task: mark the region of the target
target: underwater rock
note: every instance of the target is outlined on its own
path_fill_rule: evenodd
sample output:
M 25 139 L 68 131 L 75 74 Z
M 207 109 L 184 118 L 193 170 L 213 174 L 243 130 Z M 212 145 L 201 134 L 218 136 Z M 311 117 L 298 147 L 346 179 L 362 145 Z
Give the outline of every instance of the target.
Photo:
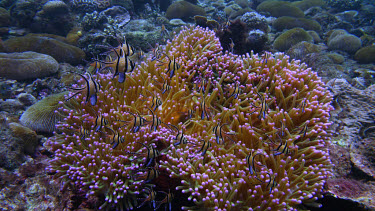
M 70 13 L 69 8 L 63 1 L 57 0 L 53 1 L 48 1 L 43 5 L 41 10 L 37 12 L 32 21 L 30 25 L 27 26 L 32 32 L 37 33 L 42 33 L 57 34 L 65 37 L 67 33 L 72 29 L 74 25 L 75 19 L 74 15 Z
M 170 25 L 175 26 L 182 26 L 186 25 L 186 22 L 182 21 L 184 20 L 178 19 L 171 19 L 169 22 Z
M 37 132 L 46 133 L 52 133 L 55 129 L 55 124 L 62 119 L 61 115 L 55 112 L 58 107 L 60 107 L 59 102 L 64 100 L 65 96 L 70 92 L 61 92 L 63 93 L 55 94 L 51 95 L 41 100 L 27 109 L 22 115 L 20 119 L 21 124 Z
M 46 168 L 48 165 L 49 158 L 45 156 L 31 158 L 29 156 L 26 161 L 20 166 L 17 171 L 8 171 L 0 170 L 0 177 L 2 181 L 0 188 L 0 207 L 4 210 L 45 210 L 43 211 L 52 210 L 62 210 L 68 206 L 70 201 L 65 199 L 69 198 L 69 191 L 61 191 L 61 187 L 58 182 L 54 182 L 51 175 L 46 174 Z M 64 203 L 60 201 L 64 199 Z
M 247 12 L 240 18 L 247 26 L 250 29 L 257 29 L 261 30 L 266 33 L 268 32 L 269 28 L 268 23 L 266 17 L 256 12 Z
M 64 15 L 68 13 L 69 11 L 68 5 L 66 5 L 63 1 L 55 0 L 53 1 L 49 1 L 44 4 L 42 9 L 39 13 L 39 15 L 46 16 L 51 16 L 49 17 Z
M 360 63 L 375 63 L 375 45 L 371 45 L 362 48 L 357 51 L 354 56 L 355 60 L 359 62 Z
M 339 11 L 352 10 L 356 10 L 360 9 L 362 0 L 325 0 L 325 3 L 333 9 Z
M 342 140 L 347 144 L 344 145 L 349 145 L 352 143 L 356 142 L 359 137 L 360 132 L 363 125 L 369 125 L 373 124 L 374 120 L 373 115 L 373 106 L 375 103 L 375 85 L 373 85 L 364 90 L 360 90 L 350 84 L 347 80 L 343 79 L 334 79 L 327 84 L 335 97 L 338 104 L 337 112 L 331 113 L 334 123 L 332 129 L 337 131 L 342 136 L 346 138 Z
M 339 29 L 340 30 L 335 30 L 331 31 L 329 36 L 328 38 L 327 45 L 330 50 L 339 50 L 344 51 L 351 54 L 355 53 L 361 46 L 361 39 L 353 35 L 346 32 L 345 30 Z
M 21 93 L 19 94 L 18 94 L 16 98 L 23 104 L 26 106 L 30 106 L 36 103 L 37 101 L 37 100 L 33 95 L 26 93 Z
M 21 110 L 24 109 L 24 106 L 19 100 L 15 99 L 6 99 L 5 101 L 1 100 L 0 101 L 0 109 L 1 111 L 5 111 L 11 113 L 18 113 L 20 109 Z
M 232 20 L 237 18 L 249 12 L 253 12 L 253 10 L 249 8 L 244 8 L 246 9 L 241 9 L 236 11 L 232 11 L 230 15 L 229 14 L 229 19 L 231 19 Z
M 298 18 L 292 17 L 285 16 L 277 18 L 273 23 L 273 26 L 277 31 L 281 31 L 285 29 L 291 29 L 297 27 L 304 28 L 302 29 L 309 30 L 319 31 L 321 30 L 321 26 L 320 25 L 317 21 L 308 19 L 306 18 Z
M 186 19 L 194 17 L 196 15 L 205 16 L 206 14 L 205 10 L 202 8 L 189 2 L 185 1 L 179 1 L 171 4 L 168 8 L 166 12 L 166 17 L 169 19 L 179 18 L 182 19 Z
M 9 52 L 17 52 L 32 51 L 40 53 L 49 55 L 56 59 L 59 62 L 65 62 L 70 64 L 75 65 L 82 63 L 85 57 L 85 53 L 79 48 L 50 37 L 44 34 L 29 34 L 22 37 L 17 37 L 11 38 L 3 42 L 8 53 Z
M 318 53 L 326 49 L 326 46 L 318 45 L 309 42 L 303 41 L 294 45 L 287 51 L 287 55 L 288 55 L 293 59 L 303 60 L 308 54 L 314 53 Z
M 78 40 L 83 36 L 83 32 L 81 27 L 75 27 L 71 30 L 70 30 L 66 37 L 66 42 L 72 45 L 77 46 L 78 44 Z
M 257 6 L 256 11 L 269 13 L 271 16 L 276 17 L 286 16 L 299 17 L 304 17 L 304 14 L 302 10 L 297 7 L 292 5 L 290 2 L 284 1 L 266 1 L 261 3 L 261 4 Z
M 13 136 L 20 138 L 22 140 L 21 144 L 23 147 L 24 151 L 28 154 L 33 155 L 35 152 L 35 150 L 38 145 L 38 138 L 36 133 L 32 130 L 31 129 L 20 124 L 15 122 L 11 122 L 13 123 L 9 123 L 9 127 L 12 132 Z
M 10 13 L 13 19 L 19 27 L 26 28 L 30 27 L 31 24 L 34 20 L 34 18 L 39 9 L 41 9 L 43 5 L 46 1 L 23 0 L 22 0 L 19 0 L 15 2 L 10 10 Z
M 13 136 L 11 130 L 10 131 L 7 121 L 12 117 L 4 113 L 0 113 L 0 168 L 3 168 L 7 170 L 12 170 L 18 167 L 25 161 L 25 157 L 23 152 L 24 150 L 22 144 L 22 140 L 19 138 Z M 1 177 L 0 176 L 0 183 L 1 185 L 3 181 Z M 0 198 L 0 204 L 2 200 Z M 2 207 L 1 204 L 0 207 Z M 1 193 L 0 196 L 1 198 Z
M 356 23 L 354 22 L 358 21 L 358 11 L 352 10 L 348 11 L 345 11 L 334 15 L 341 21 L 349 22 L 352 23 Z
M 116 6 L 120 6 L 126 9 L 131 11 L 135 9 L 134 8 L 133 1 L 131 0 L 112 0 L 112 5 Z M 136 3 L 135 1 L 134 4 Z
M 340 55 L 342 54 L 334 53 L 330 53 L 326 54 L 327 56 L 327 57 L 331 59 L 333 63 L 338 64 L 342 64 L 345 60 L 344 56 Z
M 285 51 L 289 49 L 292 46 L 298 43 L 303 41 L 312 42 L 313 40 L 312 36 L 309 35 L 304 29 L 300 28 L 293 28 L 283 33 L 275 39 L 274 43 L 273 44 L 276 49 L 280 51 Z
M 55 74 L 58 70 L 58 62 L 52 57 L 48 55 L 43 54 L 34 52 L 25 52 L 21 53 L 0 53 L 0 77 L 4 77 L 10 79 L 20 80 L 24 80 L 40 78 L 46 77 Z
M 304 0 L 300 1 L 296 1 L 292 2 L 292 5 L 297 7 L 304 11 L 309 9 L 313 7 L 320 7 L 324 5 L 324 1 L 322 0 Z
M 356 142 L 353 143 L 350 148 L 350 154 L 351 160 L 355 167 L 359 169 L 374 179 L 375 179 L 375 139 L 374 126 L 370 126 L 365 129 L 364 130 L 363 134 L 365 138 L 361 139 Z
M 324 31 L 331 29 L 333 29 L 334 25 L 339 23 L 339 20 L 332 14 L 326 11 L 321 11 L 317 9 L 316 8 L 316 13 L 315 15 L 313 11 L 311 11 L 312 19 L 318 22 L 321 26 Z M 315 9 L 316 7 L 312 8 L 310 9 Z
M 309 30 L 310 31 L 306 31 L 308 32 L 311 37 L 312 35 L 313 40 L 315 44 L 320 43 L 322 41 L 320 37 L 317 32 Z
M 341 177 L 339 178 L 332 178 L 326 181 L 327 199 L 325 200 L 329 200 L 332 202 L 326 205 L 324 210 L 353 210 L 358 211 L 375 210 L 375 201 L 373 197 L 373 193 L 375 192 L 375 186 L 372 181 L 358 180 L 346 177 Z
M 11 17 L 9 12 L 5 9 L 1 7 L 0 8 L 0 27 L 2 27 L 9 26 L 11 22 Z
M 234 2 L 242 8 L 246 8 L 251 6 L 251 5 L 250 1 L 246 0 L 235 0 Z

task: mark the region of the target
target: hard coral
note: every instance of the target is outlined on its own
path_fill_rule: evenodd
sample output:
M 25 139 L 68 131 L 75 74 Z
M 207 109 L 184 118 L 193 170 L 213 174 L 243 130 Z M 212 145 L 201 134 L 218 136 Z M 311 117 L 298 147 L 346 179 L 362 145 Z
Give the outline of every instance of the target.
M 102 86 L 96 105 L 85 104 L 85 96 L 78 95 L 72 99 L 73 108 L 60 110 L 67 116 L 57 127 L 63 132 L 48 141 L 56 156 L 51 163 L 50 170 L 67 184 L 76 186 L 88 196 L 105 196 L 105 204 L 122 209 L 130 209 L 144 204 L 138 199 L 148 190 L 165 188 L 165 181 L 141 179 L 140 173 L 157 167 L 159 162 L 160 178 L 171 177 L 180 184 L 169 183 L 169 188 L 175 193 L 181 190 L 195 205 L 182 204 L 183 209 L 201 208 L 207 210 L 271 210 L 293 209 L 298 204 L 311 202 L 320 197 L 325 179 L 330 175 L 331 165 L 326 147 L 327 133 L 331 96 L 315 73 L 298 61 L 290 60 L 283 54 L 246 55 L 238 56 L 228 53 L 223 54 L 218 39 L 213 31 L 197 27 L 186 28 L 163 48 L 163 54 L 156 60 L 151 58 L 137 67 L 124 83 L 120 83 L 110 75 L 97 74 L 96 78 Z M 145 126 L 155 118 L 146 107 L 153 108 L 155 98 L 162 100 L 162 105 L 154 108 L 154 114 L 164 122 L 154 131 Z M 146 147 L 162 151 L 162 157 L 149 161 Z M 104 117 L 107 121 L 99 130 L 95 122 L 96 117 Z M 163 94 L 163 81 L 173 87 Z M 115 134 L 124 139 L 113 146 Z M 177 62 L 181 68 L 171 69 L 171 62 Z M 254 157 L 254 161 L 247 162 L 247 155 Z

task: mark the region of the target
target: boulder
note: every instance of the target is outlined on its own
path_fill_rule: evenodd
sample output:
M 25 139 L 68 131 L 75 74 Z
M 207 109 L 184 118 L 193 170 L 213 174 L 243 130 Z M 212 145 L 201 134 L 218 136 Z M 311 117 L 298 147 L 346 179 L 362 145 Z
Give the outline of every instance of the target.
M 9 12 L 5 9 L 1 7 L 0 8 L 0 27 L 9 26 L 11 22 L 11 17 Z
M 166 17 L 169 19 L 174 19 L 176 18 L 183 19 L 187 20 L 186 19 L 194 17 L 196 15 L 205 16 L 206 14 L 205 10 L 202 8 L 189 2 L 185 1 L 177 1 L 179 2 L 175 2 L 169 6 L 166 12 Z
M 287 31 L 286 31 L 276 38 L 273 44 L 276 49 L 280 51 L 286 51 L 292 46 L 300 42 L 305 41 L 309 42 L 313 42 L 313 39 L 311 35 L 303 29 L 301 28 L 294 28 Z
M 348 33 L 344 30 L 340 29 L 339 30 L 335 30 L 331 32 L 328 38 L 327 45 L 330 50 L 339 50 L 344 51 L 348 53 L 353 54 L 360 48 L 361 48 L 362 43 L 360 38 L 359 38 L 354 35 Z
M 304 17 L 304 12 L 300 9 L 297 7 L 292 5 L 291 2 L 283 1 L 274 1 L 270 0 L 272 1 L 265 1 L 258 5 L 256 9 L 257 12 L 266 12 L 270 14 L 271 16 L 276 17 L 286 16 L 299 17 Z
M 70 64 L 75 65 L 82 63 L 85 57 L 85 53 L 79 48 L 54 38 L 51 36 L 44 34 L 30 34 L 20 37 L 16 37 L 8 39 L 9 40 L 4 41 L 4 46 L 7 52 L 19 52 L 32 51 L 49 55 L 56 59 L 59 62 L 65 62 Z
M 360 63 L 375 63 L 375 46 L 373 45 L 369 46 L 367 46 L 360 49 L 356 52 L 354 57 L 356 61 L 358 61 Z
M 52 57 L 48 55 L 43 54 L 34 52 L 24 52 L 22 53 L 0 53 L 0 76 L 8 79 L 23 80 L 29 80 L 33 79 L 46 77 L 56 73 L 58 70 L 58 62 Z

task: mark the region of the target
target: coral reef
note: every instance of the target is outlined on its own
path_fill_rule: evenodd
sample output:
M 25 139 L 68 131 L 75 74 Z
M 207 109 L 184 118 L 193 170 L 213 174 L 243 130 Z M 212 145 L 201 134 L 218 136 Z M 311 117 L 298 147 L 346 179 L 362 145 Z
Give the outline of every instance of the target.
M 92 78 L 101 84 L 101 89 L 96 91 L 97 101 L 94 105 L 86 103 L 88 95 L 77 95 L 71 99 L 69 108 L 63 107 L 58 111 L 67 116 L 57 127 L 59 132 L 48 141 L 48 146 L 56 153 L 48 170 L 64 183 L 64 187 L 74 187 L 86 197 L 98 197 L 104 199 L 101 208 L 115 207 L 119 209 L 129 209 L 141 206 L 148 201 L 155 209 L 155 199 L 151 198 L 154 190 L 187 195 L 189 202 L 179 200 L 183 209 L 228 210 L 275 210 L 292 209 L 299 204 L 313 202 L 321 195 L 324 182 L 331 173 L 331 166 L 326 145 L 328 133 L 331 96 L 315 73 L 298 61 L 291 60 L 283 54 L 246 55 L 238 56 L 223 52 L 218 39 L 213 31 L 197 27 L 185 28 L 162 48 L 163 55 L 153 54 L 157 59 L 148 58 L 128 74 L 124 83 L 113 80 L 113 74 L 98 74 Z M 67 103 L 61 102 L 61 107 Z

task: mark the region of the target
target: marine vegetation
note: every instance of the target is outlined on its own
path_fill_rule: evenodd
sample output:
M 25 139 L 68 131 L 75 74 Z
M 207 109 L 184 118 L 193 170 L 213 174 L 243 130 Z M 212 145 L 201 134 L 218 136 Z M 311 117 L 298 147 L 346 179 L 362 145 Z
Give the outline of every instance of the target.
M 219 40 L 214 31 L 197 27 L 185 28 L 164 46 L 158 46 L 159 55 L 150 55 L 131 72 L 127 72 L 123 82 L 113 77 L 116 70 L 105 73 L 99 70 L 92 78 L 102 87 L 96 91 L 97 100 L 95 104 L 88 103 L 85 94 L 77 94 L 69 100 L 69 107 L 62 101 L 59 113 L 67 115 L 57 126 L 58 132 L 47 143 L 56 154 L 50 164 L 49 171 L 66 186 L 74 187 L 88 196 L 103 197 L 102 208 L 126 210 L 144 206 L 165 209 L 178 202 L 183 210 L 203 209 L 208 210 L 272 210 L 295 209 L 298 204 L 311 204 L 322 195 L 323 184 L 332 172 L 327 147 L 330 104 L 332 97 L 316 73 L 303 64 L 281 53 L 249 54 L 239 56 L 227 51 L 223 53 Z M 187 195 L 186 205 L 184 199 L 175 200 L 177 195 Z

